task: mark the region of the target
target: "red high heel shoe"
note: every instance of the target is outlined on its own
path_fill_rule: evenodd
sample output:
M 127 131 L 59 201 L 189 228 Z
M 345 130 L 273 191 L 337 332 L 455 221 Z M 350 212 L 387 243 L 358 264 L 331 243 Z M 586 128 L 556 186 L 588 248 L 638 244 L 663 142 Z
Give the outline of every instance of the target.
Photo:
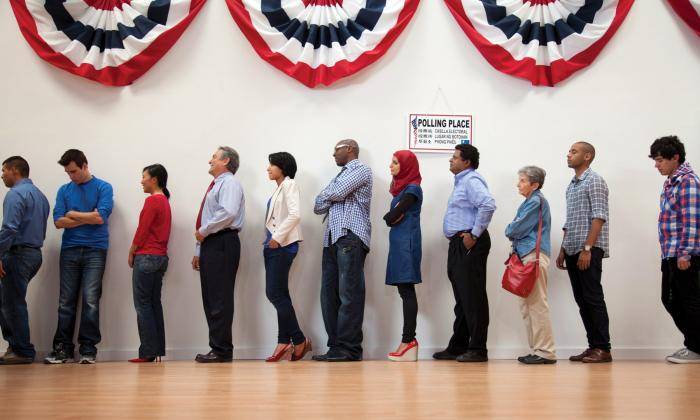
M 157 360 L 156 357 L 144 358 L 139 358 L 141 357 L 137 358 L 129 359 L 128 362 L 135 363 L 149 363 L 154 362 Z
M 312 345 L 311 340 L 307 339 L 306 338 L 302 345 L 303 349 L 300 355 L 296 356 L 296 352 L 292 352 L 292 356 L 291 361 L 296 361 L 300 360 L 304 358 L 306 354 L 312 351 Z
M 414 339 L 401 352 L 392 352 L 388 354 L 389 360 L 401 362 L 413 362 L 417 361 L 418 346 L 418 342 Z
M 293 349 L 291 344 L 286 344 L 281 350 L 266 359 L 266 362 L 278 362 L 281 360 L 290 360 L 292 352 Z

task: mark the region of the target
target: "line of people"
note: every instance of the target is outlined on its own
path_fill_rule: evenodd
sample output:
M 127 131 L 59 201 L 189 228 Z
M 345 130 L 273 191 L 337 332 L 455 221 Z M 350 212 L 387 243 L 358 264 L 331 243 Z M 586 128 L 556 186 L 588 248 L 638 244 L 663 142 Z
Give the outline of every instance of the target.
M 365 297 L 364 262 L 369 251 L 371 230 L 370 205 L 373 182 L 372 170 L 359 160 L 360 146 L 350 139 L 337 142 L 332 156 L 341 170 L 315 198 L 314 212 L 324 220 L 321 292 L 321 308 L 327 339 L 327 353 L 313 355 L 313 360 L 329 362 L 362 361 L 362 331 Z M 55 227 L 62 230 L 58 323 L 51 352 L 43 361 L 50 364 L 75 362 L 74 332 L 79 294 L 82 302 L 78 336 L 80 363 L 95 364 L 100 336 L 99 307 L 109 239 L 108 222 L 113 206 L 112 185 L 92 175 L 83 152 L 71 148 L 58 160 L 71 180 L 59 188 L 53 213 Z M 488 229 L 497 204 L 479 171 L 479 152 L 473 145 L 457 145 L 449 165 L 455 181 L 443 221 L 443 233 L 449 242 L 447 273 L 455 297 L 453 333 L 445 349 L 432 355 L 435 359 L 477 363 L 488 361 L 487 340 L 489 320 L 486 265 L 492 243 Z M 660 200 L 659 233 L 662 255 L 662 302 L 685 337 L 684 347 L 666 358 L 673 363 L 700 363 L 700 182 L 685 158 L 685 146 L 676 136 L 665 136 L 652 143 L 649 156 L 665 180 Z M 608 315 L 601 280 L 603 259 L 609 257 L 608 187 L 602 177 L 590 168 L 596 149 L 587 142 L 575 142 L 567 154 L 567 165 L 575 172 L 566 192 L 566 220 L 555 266 L 567 271 L 588 339 L 588 348 L 569 360 L 587 363 L 612 362 Z M 192 268 L 200 273 L 203 306 L 209 330 L 209 353 L 196 355 L 197 363 L 231 362 L 233 354 L 232 327 L 234 308 L 234 286 L 242 249 L 238 234 L 246 218 L 243 187 L 235 175 L 241 162 L 235 149 L 221 146 L 209 160 L 211 180 L 200 206 L 194 229 L 195 244 Z M 2 162 L 2 179 L 7 187 L 0 238 L 0 328 L 9 346 L 0 364 L 32 364 L 36 354 L 30 339 L 26 295 L 28 284 L 40 268 L 49 211 L 48 200 L 29 178 L 29 165 L 24 158 L 15 155 Z M 278 320 L 278 344 L 267 361 L 300 360 L 312 351 L 312 344 L 299 325 L 288 289 L 290 269 L 302 241 L 299 189 L 294 180 L 298 168 L 292 154 L 281 152 L 269 155 L 268 176 L 278 186 L 267 203 L 263 249 L 267 298 L 275 307 Z M 161 290 L 168 263 L 168 242 L 172 223 L 166 170 L 160 163 L 144 167 L 141 182 L 146 198 L 128 255 L 140 341 L 139 355 L 129 362 L 144 363 L 159 360 L 166 352 Z M 390 229 L 385 284 L 396 286 L 403 305 L 403 330 L 400 344 L 387 358 L 396 361 L 417 361 L 416 323 L 418 310 L 415 285 L 421 283 L 421 212 L 423 197 L 418 159 L 411 151 L 397 151 L 390 162 L 392 200 L 383 220 Z M 519 301 L 531 353 L 517 359 L 524 364 L 551 364 L 557 362 L 547 299 L 547 270 L 552 256 L 550 207 L 542 192 L 546 173 L 539 167 L 527 166 L 518 171 L 517 190 L 525 198 L 504 233 L 523 264 L 539 258 L 539 276 L 531 293 Z

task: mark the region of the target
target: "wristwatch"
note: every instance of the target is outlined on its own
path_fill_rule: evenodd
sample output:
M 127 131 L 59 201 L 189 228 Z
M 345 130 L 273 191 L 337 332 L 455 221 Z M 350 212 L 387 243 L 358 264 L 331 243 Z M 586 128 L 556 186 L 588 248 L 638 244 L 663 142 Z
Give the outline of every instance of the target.
M 584 251 L 589 252 L 591 251 L 592 247 L 589 245 L 584 245 Z
M 471 233 L 469 233 L 471 237 L 474 241 L 478 240 L 478 237 L 474 235 Z

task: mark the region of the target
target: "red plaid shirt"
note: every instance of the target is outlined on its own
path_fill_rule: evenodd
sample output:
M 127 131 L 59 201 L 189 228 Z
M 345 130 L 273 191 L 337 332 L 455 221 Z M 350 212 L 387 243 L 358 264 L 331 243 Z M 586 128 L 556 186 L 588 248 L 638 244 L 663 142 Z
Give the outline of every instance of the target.
M 665 182 L 660 199 L 660 212 L 658 222 L 659 237 L 663 259 L 675 257 L 687 259 L 695 255 L 700 255 L 700 239 L 698 235 L 700 231 L 700 181 L 688 163 L 684 162 Z

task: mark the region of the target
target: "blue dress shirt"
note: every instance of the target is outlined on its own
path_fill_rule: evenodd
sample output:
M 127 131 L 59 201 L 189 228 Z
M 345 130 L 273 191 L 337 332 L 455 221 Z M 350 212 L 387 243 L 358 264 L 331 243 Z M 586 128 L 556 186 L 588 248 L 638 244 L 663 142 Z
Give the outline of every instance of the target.
M 0 232 L 0 257 L 13 246 L 27 246 L 37 248 L 41 248 L 44 242 L 49 212 L 49 203 L 45 196 L 33 183 L 30 179 L 21 179 L 7 193 L 3 202 L 3 220 Z
M 489 192 L 487 184 L 483 177 L 473 169 L 469 168 L 455 175 L 453 192 L 449 198 L 443 224 L 443 232 L 446 237 L 450 238 L 463 231 L 470 231 L 476 237 L 480 236 L 489 224 L 496 208 L 495 201 Z

